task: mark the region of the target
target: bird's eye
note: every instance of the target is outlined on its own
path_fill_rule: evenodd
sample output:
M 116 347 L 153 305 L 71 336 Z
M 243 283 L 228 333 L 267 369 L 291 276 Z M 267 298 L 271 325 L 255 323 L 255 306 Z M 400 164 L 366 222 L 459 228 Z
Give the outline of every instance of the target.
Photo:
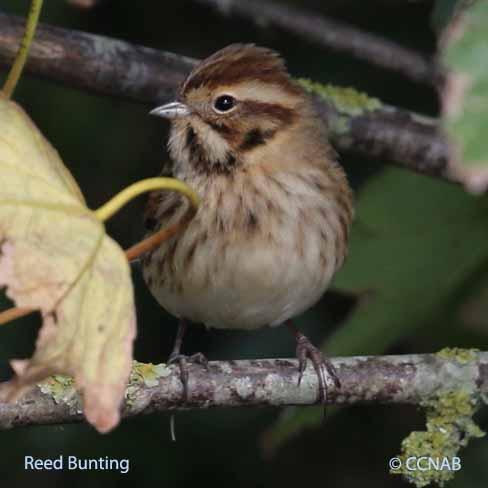
M 215 110 L 219 112 L 226 112 L 233 108 L 235 105 L 235 98 L 230 95 L 221 95 L 215 100 L 214 105 Z

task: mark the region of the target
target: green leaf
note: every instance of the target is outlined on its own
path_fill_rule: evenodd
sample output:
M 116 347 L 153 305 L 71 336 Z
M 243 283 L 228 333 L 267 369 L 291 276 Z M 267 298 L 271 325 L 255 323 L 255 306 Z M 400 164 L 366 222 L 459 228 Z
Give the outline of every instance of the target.
M 471 196 L 458 187 L 397 169 L 391 168 L 371 179 L 358 197 L 356 222 L 353 226 L 349 257 L 344 268 L 338 275 L 334 286 L 357 292 L 362 290 L 364 299 L 347 321 L 330 338 L 323 349 L 328 355 L 380 354 L 421 327 L 435 327 L 440 330 L 443 324 L 432 322 L 437 310 L 458 290 L 488 256 L 488 227 L 486 223 L 487 200 Z M 304 407 L 286 411 L 266 437 L 266 447 L 273 448 L 305 427 L 319 423 L 317 413 Z
M 488 1 L 478 1 L 458 13 L 445 32 L 441 61 L 448 70 L 447 80 L 443 92 L 443 126 L 453 144 L 450 159 L 450 163 L 453 176 L 461 180 L 469 191 L 476 193 L 484 192 L 488 187 L 488 139 L 485 134 L 488 123 L 488 63 L 486 62 L 488 49 Z

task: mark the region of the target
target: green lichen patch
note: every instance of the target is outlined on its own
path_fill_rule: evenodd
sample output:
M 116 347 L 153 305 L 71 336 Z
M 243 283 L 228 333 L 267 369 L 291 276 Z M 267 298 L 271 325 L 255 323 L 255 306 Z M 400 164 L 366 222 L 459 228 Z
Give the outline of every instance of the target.
M 171 372 L 167 366 L 163 364 L 141 363 L 137 361 L 133 361 L 133 366 L 130 377 L 129 385 L 136 383 L 144 383 L 144 385 L 148 387 L 152 387 L 157 386 L 159 382 L 158 380 L 159 378 L 168 376 Z
M 482 437 L 486 434 L 476 425 L 472 418 L 478 407 L 478 402 L 471 391 L 460 390 L 441 393 L 434 399 L 422 404 L 426 411 L 426 431 L 414 431 L 402 442 L 400 458 L 402 462 L 399 470 L 391 470 L 391 474 L 401 474 L 410 482 L 419 488 L 434 483 L 441 487 L 454 476 L 456 471 L 452 469 L 453 459 L 457 457 L 460 448 L 466 446 L 470 439 Z M 445 459 L 447 464 L 441 469 L 410 469 L 419 458 L 425 458 L 425 463 L 430 459 L 442 463 Z M 414 460 L 410 463 L 406 462 L 410 459 Z
M 43 394 L 48 394 L 52 397 L 56 404 L 64 403 L 67 404 L 71 404 L 77 398 L 74 380 L 72 377 L 61 375 L 53 375 L 43 382 L 37 385 Z
M 454 360 L 461 364 L 466 364 L 472 361 L 476 360 L 476 355 L 480 350 L 476 349 L 450 348 L 444 348 L 436 354 L 440 358 L 448 360 Z
M 136 395 L 141 385 L 145 385 L 147 387 L 153 387 L 157 386 L 159 382 L 159 378 L 168 376 L 171 372 L 167 366 L 163 364 L 142 363 L 134 360 L 129 380 L 129 383 L 125 394 L 126 404 L 130 407 L 133 403 Z
M 317 95 L 333 105 L 339 113 L 346 115 L 353 116 L 361 115 L 366 112 L 373 111 L 381 108 L 382 104 L 379 99 L 371 97 L 364 93 L 356 90 L 351 87 L 340 87 L 329 84 L 324 84 L 307 79 L 301 78 L 296 80 L 298 84 L 307 91 Z

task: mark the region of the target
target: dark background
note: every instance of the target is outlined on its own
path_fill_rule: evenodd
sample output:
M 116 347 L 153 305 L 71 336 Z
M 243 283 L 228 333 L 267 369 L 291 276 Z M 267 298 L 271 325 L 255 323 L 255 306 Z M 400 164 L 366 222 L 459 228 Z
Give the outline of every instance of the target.
M 206 484 L 213 486 L 278 487 L 283 488 L 307 485 L 334 487 L 379 486 L 406 486 L 405 482 L 388 474 L 387 460 L 399 452 L 401 440 L 412 430 L 424 428 L 422 411 L 406 406 L 348 407 L 332 413 L 319 429 L 307 430 L 289 440 L 272 453 L 263 449 L 263 435 L 278 417 L 281 409 L 265 408 L 190 412 L 176 414 L 177 443 L 170 442 L 168 414 L 157 414 L 124 421 L 112 434 L 100 435 L 87 425 L 36 427 L 0 432 L 0 478 L 2 486 L 46 486 L 55 484 L 77 486 L 188 486 Z M 255 27 L 252 23 L 236 18 L 225 18 L 212 10 L 189 1 L 107 0 L 91 11 L 81 11 L 60 0 L 46 0 L 42 18 L 44 22 L 101 34 L 201 59 L 231 42 L 253 42 L 280 50 L 294 75 L 357 88 L 390 104 L 433 116 L 437 115 L 438 101 L 434 89 L 412 83 L 398 75 L 317 47 L 276 29 Z M 15 95 L 59 152 L 83 190 L 90 206 L 94 209 L 131 182 L 158 174 L 165 157 L 166 122 L 148 117 L 149 106 L 92 95 L 24 75 Z M 415 317 L 419 327 L 400 331 L 400 316 L 417 308 L 417 298 L 384 310 L 391 332 L 399 328 L 398 337 L 379 352 L 392 353 L 430 352 L 451 345 L 487 348 L 486 304 L 487 292 L 486 265 L 465 272 L 438 307 Z M 367 2 L 307 0 L 294 2 L 390 38 L 426 54 L 434 53 L 437 43 L 431 24 L 432 2 L 371 1 Z M 412 235 L 428 214 L 435 222 L 444 198 L 476 206 L 487 204 L 464 196 L 462 190 L 399 170 L 393 170 L 383 161 L 369 161 L 345 156 L 341 158 L 357 191 L 359 208 L 355 244 L 361 241 L 361 228 L 371 223 L 364 221 L 361 212 L 361 193 L 370 181 L 389 171 L 396 187 L 377 183 L 386 200 L 396 191 L 400 195 L 390 213 L 401 220 L 418 196 L 413 191 L 433 188 L 440 197 L 409 220 L 401 232 Z M 290 356 L 294 355 L 294 342 L 286 330 L 274 329 L 250 333 L 207 331 L 196 325 L 191 330 L 184 347 L 187 352 L 203 351 L 210 360 Z M 163 362 L 170 352 L 177 322 L 161 310 L 145 288 L 136 268 L 134 272 L 139 324 L 135 358 L 143 362 Z M 24 455 L 53 459 L 61 454 L 90 457 L 130 458 L 130 473 L 123 475 L 113 472 L 31 472 L 23 470 Z M 317 342 L 333 332 L 346 318 L 352 301 L 338 294 L 328 294 L 323 301 L 296 322 Z M 34 316 L 0 328 L 0 376 L 6 380 L 10 374 L 8 359 L 30 356 L 39 322 Z M 460 454 L 463 468 L 449 487 L 480 487 L 488 484 L 487 443 L 485 439 L 475 441 Z M 108 222 L 108 231 L 124 248 L 141 238 L 143 232 L 140 214 L 145 200 L 141 197 Z M 396 262 L 427 260 L 421 248 L 410 252 L 387 242 L 372 259 L 379 263 L 390 257 L 394 274 Z M 2 0 L 0 7 L 4 12 L 25 15 L 29 5 L 28 0 Z M 438 272 L 427 265 L 410 279 L 421 286 L 424 276 Z M 458 262 L 447 255 L 442 267 L 458 272 Z M 430 232 L 446 232 L 444 213 Z M 349 348 L 351 355 L 369 351 L 370 343 Z M 477 419 L 481 427 L 488 428 L 488 418 L 482 411 Z M 473 241 L 473 250 L 487 243 Z M 412 191 L 401 191 L 406 180 Z M 399 271 L 398 287 L 406 279 Z M 448 236 L 461 230 L 448 227 Z

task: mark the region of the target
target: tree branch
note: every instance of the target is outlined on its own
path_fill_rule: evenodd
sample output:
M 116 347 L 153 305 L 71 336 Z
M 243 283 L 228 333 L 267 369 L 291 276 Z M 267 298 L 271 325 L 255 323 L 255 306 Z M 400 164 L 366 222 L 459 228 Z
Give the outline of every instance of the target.
M 366 32 L 345 23 L 325 17 L 315 13 L 266 0 L 193 0 L 199 3 L 215 8 L 224 15 L 237 15 L 250 20 L 259 26 L 274 26 L 293 34 L 305 40 L 325 48 L 349 54 L 358 59 L 382 68 L 398 72 L 414 81 L 436 86 L 443 82 L 444 77 L 442 71 L 435 63 L 418 53 L 380 36 Z
M 73 6 L 82 9 L 90 9 L 96 7 L 100 2 L 101 4 L 101 0 L 68 0 L 68 3 Z
M 158 104 L 174 96 L 175 89 L 196 62 L 196 60 L 170 53 L 160 51 L 101 36 L 44 25 L 39 26 L 27 65 L 27 71 L 64 84 L 101 94 L 120 97 L 146 103 Z M 373 110 L 347 110 L 333 97 L 317 102 L 319 110 L 328 122 L 332 142 L 338 150 L 369 157 L 380 158 L 390 163 L 395 163 L 415 171 L 452 180 L 447 171 L 448 145 L 438 130 L 434 120 L 400 109 L 380 104 Z M 24 19 L 12 16 L 0 14 L 0 63 L 7 65 L 12 61 L 23 33 Z
M 145 47 L 133 45 L 123 41 L 73 30 L 68 30 L 44 24 L 39 24 L 26 68 L 30 73 L 74 87 L 105 95 L 109 95 L 146 103 L 157 103 L 173 96 L 176 87 L 185 77 L 197 61 L 186 57 Z M 23 34 L 25 21 L 22 17 L 0 14 L 0 63 L 7 66 L 12 62 Z
M 313 405 L 317 402 L 317 377 L 311 364 L 306 370 L 300 387 L 297 386 L 298 364 L 296 360 L 282 359 L 245 361 L 210 362 L 208 371 L 200 365 L 189 364 L 189 399 L 187 403 L 182 402 L 182 387 L 177 366 L 153 366 L 136 362 L 127 391 L 123 413 L 125 417 L 168 410 L 204 409 L 214 407 Z M 331 386 L 328 390 L 327 404 L 348 405 L 369 403 L 418 404 L 436 400 L 439 395 L 472 385 L 475 392 L 474 402 L 488 392 L 488 352 L 470 352 L 469 360 L 457 357 L 446 358 L 439 354 L 337 358 L 333 360 L 342 385 L 339 390 Z M 0 404 L 0 428 L 8 429 L 20 426 L 62 423 L 80 421 L 82 417 L 81 401 L 68 380 L 63 376 L 61 381 L 54 380 L 49 384 L 44 384 L 28 394 L 15 404 Z

